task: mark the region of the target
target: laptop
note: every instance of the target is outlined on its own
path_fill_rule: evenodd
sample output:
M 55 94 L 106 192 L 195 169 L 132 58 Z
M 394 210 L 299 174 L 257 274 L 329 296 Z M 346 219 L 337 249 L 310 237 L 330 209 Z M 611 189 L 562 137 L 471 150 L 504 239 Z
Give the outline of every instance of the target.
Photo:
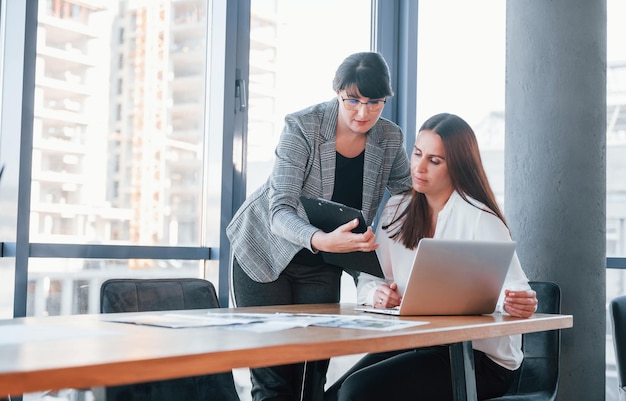
M 359 220 L 359 225 L 351 231 L 358 233 L 362 233 L 366 231 L 368 227 L 361 211 L 337 202 L 320 198 L 301 196 L 300 200 L 305 210 L 310 223 L 317 227 L 325 232 L 330 232 L 334 230 L 339 226 L 344 224 L 356 218 Z M 334 265 L 347 270 L 360 271 L 379 277 L 384 277 L 381 266 L 375 251 L 369 252 L 360 252 L 338 253 L 321 252 L 323 258 L 326 263 Z
M 400 306 L 395 308 L 379 309 L 369 306 L 358 305 L 355 310 L 396 315 L 467 315 L 490 314 L 494 312 L 507 273 L 515 250 L 515 241 L 505 241 L 449 240 L 426 238 L 420 241 L 416 253 Z

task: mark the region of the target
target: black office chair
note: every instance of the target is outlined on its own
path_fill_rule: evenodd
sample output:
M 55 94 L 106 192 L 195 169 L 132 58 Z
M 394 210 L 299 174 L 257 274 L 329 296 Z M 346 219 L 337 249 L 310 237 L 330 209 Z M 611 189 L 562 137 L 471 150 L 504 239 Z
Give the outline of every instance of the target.
M 560 348 L 560 330 L 554 330 L 541 332 L 522 334 L 522 347 L 524 354 L 524 358 L 518 378 L 513 384 L 507 394 L 501 397 L 493 398 L 487 401 L 554 401 L 558 392 Z M 538 302 L 537 313 L 560 313 L 561 308 L 560 303 L 561 294 L 560 287 L 555 283 L 551 282 L 531 281 L 529 286 L 536 291 Z
M 617 368 L 618 393 L 620 401 L 626 401 L 626 295 L 614 298 L 609 305 L 612 324 L 613 342 Z
M 208 280 L 189 278 L 179 278 L 175 279 L 110 279 L 101 284 L 100 309 L 102 313 L 158 311 L 192 309 L 203 309 L 220 307 L 214 286 Z M 232 372 L 222 373 L 135 384 L 110 387 L 104 389 L 106 401 L 159 401 L 182 400 L 215 400 L 240 401 L 235 385 Z

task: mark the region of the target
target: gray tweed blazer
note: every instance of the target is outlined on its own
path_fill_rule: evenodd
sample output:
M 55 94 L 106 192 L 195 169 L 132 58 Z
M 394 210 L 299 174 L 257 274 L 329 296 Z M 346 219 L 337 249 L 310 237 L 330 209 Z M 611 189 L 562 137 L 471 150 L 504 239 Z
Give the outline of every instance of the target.
M 275 163 L 269 180 L 249 196 L 233 217 L 226 230 L 233 254 L 244 271 L 254 280 L 260 282 L 270 282 L 276 280 L 295 254 L 303 248 L 311 250 L 311 238 L 318 229 L 309 223 L 299 199 L 300 194 L 328 199 L 332 197 L 335 179 L 336 146 L 335 141 L 339 102 L 335 99 L 286 116 L 285 125 L 275 152 Z M 362 210 L 367 223 L 371 225 L 387 188 L 393 195 L 411 188 L 410 168 L 401 127 L 381 117 L 368 133 L 364 160 Z

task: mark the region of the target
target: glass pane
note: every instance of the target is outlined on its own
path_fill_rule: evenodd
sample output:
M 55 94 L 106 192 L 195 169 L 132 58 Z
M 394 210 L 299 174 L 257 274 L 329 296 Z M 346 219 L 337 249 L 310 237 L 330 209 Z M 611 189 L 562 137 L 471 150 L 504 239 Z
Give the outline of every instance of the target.
M 606 235 L 607 247 L 606 251 L 608 257 L 626 257 L 626 179 L 626 127 L 626 50 L 623 45 L 623 38 L 626 33 L 622 17 L 626 14 L 626 3 L 615 0 L 608 0 L 607 5 L 607 113 L 607 221 Z M 622 294 L 626 293 L 626 289 L 623 285 L 620 289 Z M 607 280 L 607 285 L 612 281 Z
M 607 102 L 606 165 L 607 181 L 606 218 L 606 251 L 607 257 L 626 257 L 626 183 L 624 179 L 626 175 L 626 50 L 623 45 L 623 38 L 626 33 L 626 26 L 623 21 L 626 10 L 626 5 L 623 1 L 615 0 L 607 0 Z M 606 334 L 606 401 L 615 401 L 619 400 L 617 373 L 612 333 L 611 319 L 607 309 L 606 318 L 607 325 Z M 606 306 L 615 297 L 626 294 L 626 271 L 618 269 L 606 269 Z
M 213 283 L 217 291 L 218 287 L 218 272 L 217 263 L 213 263 L 205 268 L 205 261 L 181 260 L 129 260 L 38 258 L 30 258 L 29 264 L 27 311 L 27 316 L 44 316 L 95 313 L 100 313 L 99 295 L 102 282 L 110 278 L 179 278 L 204 277 Z
M 505 38 L 506 3 L 499 0 L 468 1 L 460 0 L 419 0 L 418 47 L 417 122 L 418 128 L 428 117 L 441 112 L 450 112 L 458 115 L 467 121 L 476 133 L 488 178 L 501 206 L 504 207 L 504 134 Z
M 274 150 L 281 132 L 285 115 L 317 103 L 330 100 L 334 96 L 332 82 L 336 69 L 344 58 L 355 52 L 371 50 L 370 42 L 371 32 L 371 3 L 365 0 L 322 0 L 311 2 L 304 2 L 289 0 L 251 0 L 250 60 L 247 172 L 247 194 L 251 193 L 267 179 L 271 171 L 274 158 Z M 356 300 L 356 291 L 352 278 L 344 274 L 342 289 L 342 301 Z
M 282 129 L 284 116 L 316 103 L 329 100 L 333 97 L 332 82 L 335 71 L 343 59 L 354 52 L 370 50 L 371 24 L 371 1 L 359 0 L 320 0 L 308 2 L 288 0 L 252 0 L 251 6 L 249 112 L 248 123 L 247 186 L 248 195 L 266 180 L 271 170 L 275 147 Z
M 32 242 L 61 243 L 107 243 L 153 245 L 199 245 L 201 229 L 204 99 L 207 28 L 206 18 L 207 0 L 145 2 L 128 0 L 97 2 L 66 0 L 40 1 L 38 29 L 30 238 Z
M 15 275 L 15 262 L 14 258 L 0 258 L 0 319 L 8 319 L 13 318 L 13 307 Z

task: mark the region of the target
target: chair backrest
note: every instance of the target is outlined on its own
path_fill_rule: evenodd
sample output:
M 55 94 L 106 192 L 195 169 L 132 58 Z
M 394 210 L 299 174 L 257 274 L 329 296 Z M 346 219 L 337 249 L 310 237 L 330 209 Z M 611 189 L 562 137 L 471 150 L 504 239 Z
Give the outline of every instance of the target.
M 100 309 L 102 313 L 134 312 L 216 308 L 219 307 L 219 301 L 213 284 L 207 280 L 195 278 L 177 278 L 173 279 L 110 279 L 101 284 Z
M 613 343 L 616 360 L 619 398 L 621 400 L 626 400 L 626 296 L 620 296 L 615 298 L 611 301 L 609 306 L 612 324 Z
M 220 306 L 214 285 L 206 280 L 194 278 L 174 278 L 172 279 L 110 279 L 102 283 L 100 293 L 100 309 L 102 313 L 137 312 L 215 308 Z M 111 387 L 104 389 L 106 401 L 154 401 L 181 400 L 209 400 L 240 401 L 231 371 L 222 373 Z
M 494 398 L 489 401 L 554 401 L 557 395 L 559 375 L 560 345 L 560 330 L 554 330 L 541 332 L 522 334 L 522 347 L 524 354 L 524 359 L 517 379 L 505 396 Z M 538 305 L 537 313 L 561 313 L 561 293 L 560 288 L 555 282 L 531 281 L 530 286 L 537 293 Z

